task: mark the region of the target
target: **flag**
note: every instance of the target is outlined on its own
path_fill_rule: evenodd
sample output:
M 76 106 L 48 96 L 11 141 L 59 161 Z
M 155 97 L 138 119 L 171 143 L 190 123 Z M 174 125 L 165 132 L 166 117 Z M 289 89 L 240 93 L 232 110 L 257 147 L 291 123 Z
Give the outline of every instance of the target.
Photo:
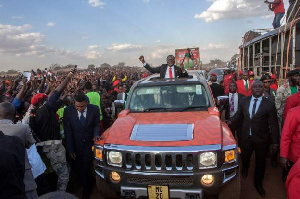
M 192 52 L 188 47 L 187 50 L 185 54 L 185 57 L 187 57 L 193 60 L 194 60 L 194 56 Z

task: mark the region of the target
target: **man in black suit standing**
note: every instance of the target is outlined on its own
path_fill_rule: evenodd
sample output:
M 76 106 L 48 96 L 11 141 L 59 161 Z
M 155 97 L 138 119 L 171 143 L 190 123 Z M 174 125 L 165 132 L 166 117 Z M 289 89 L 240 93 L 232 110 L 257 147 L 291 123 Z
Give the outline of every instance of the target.
M 210 79 L 212 83 L 211 83 L 210 87 L 212 91 L 213 97 L 216 98 L 219 96 L 221 96 L 225 94 L 224 89 L 225 88 L 221 85 L 217 83 L 217 74 L 215 73 L 211 73 Z
M 140 56 L 139 59 L 147 70 L 152 73 L 160 73 L 160 77 L 163 78 L 175 78 L 180 77 L 178 78 L 184 77 L 188 77 L 188 73 L 187 72 L 184 68 L 184 65 L 183 65 L 179 67 L 175 65 L 175 58 L 173 55 L 169 55 L 168 57 L 167 55 L 167 64 L 162 64 L 161 66 L 154 68 L 149 65 L 149 64 L 145 62 L 144 56 Z
M 242 98 L 245 97 L 245 96 L 239 93 L 237 93 L 237 87 L 236 83 L 232 81 L 232 82 L 229 83 L 229 93 L 227 94 L 228 98 L 228 100 L 226 104 L 225 105 L 225 119 L 228 120 L 233 117 L 238 110 L 238 108 Z M 241 137 L 240 132 L 241 134 L 241 127 L 240 123 L 237 122 L 237 123 L 229 125 L 229 127 L 235 138 L 236 136 L 234 135 L 237 135 L 239 146 L 241 143 L 241 142 L 239 138 Z
M 254 81 L 251 88 L 252 92 L 252 96 L 250 96 L 243 98 L 238 109 L 237 113 L 227 122 L 229 125 L 236 122 L 240 119 L 242 121 L 241 150 L 242 150 L 241 157 L 243 163 L 242 174 L 243 178 L 247 178 L 250 161 L 251 156 L 253 151 L 255 151 L 255 163 L 254 184 L 257 191 L 262 197 L 265 197 L 265 192 L 262 185 L 262 179 L 263 181 L 266 165 L 266 160 L 267 154 L 269 150 L 269 145 L 271 141 L 272 145 L 272 150 L 277 152 L 279 145 L 279 129 L 275 103 L 262 96 L 263 92 L 263 83 L 259 81 Z
M 92 146 L 94 145 L 94 141 L 100 140 L 100 114 L 99 107 L 88 103 L 87 97 L 83 94 L 78 94 L 75 98 L 75 105 L 72 105 L 66 108 L 64 112 L 64 128 L 66 140 L 67 147 L 67 151 L 71 159 L 75 160 L 76 170 L 79 175 L 80 182 L 83 184 L 83 198 L 88 198 L 92 190 L 94 180 L 91 169 L 93 159 L 93 155 Z

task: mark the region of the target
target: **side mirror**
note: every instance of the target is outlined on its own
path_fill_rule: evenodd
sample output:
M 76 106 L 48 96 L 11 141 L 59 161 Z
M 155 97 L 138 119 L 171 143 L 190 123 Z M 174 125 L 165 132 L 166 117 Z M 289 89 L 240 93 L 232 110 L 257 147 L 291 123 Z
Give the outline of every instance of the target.
M 125 117 L 130 113 L 130 110 L 126 109 L 127 110 L 123 110 L 118 114 L 118 118 Z
M 217 107 L 209 107 L 208 109 L 208 113 L 211 115 L 215 115 L 219 117 L 220 115 L 219 111 Z
M 229 103 L 228 99 L 229 101 L 229 97 L 227 96 L 218 96 L 217 98 L 219 102 L 220 105 L 225 105 Z

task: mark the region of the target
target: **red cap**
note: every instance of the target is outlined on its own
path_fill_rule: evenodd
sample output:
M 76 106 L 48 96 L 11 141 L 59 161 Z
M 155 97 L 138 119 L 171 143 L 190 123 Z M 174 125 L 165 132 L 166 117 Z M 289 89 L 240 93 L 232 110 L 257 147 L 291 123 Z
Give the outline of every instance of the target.
M 215 73 L 211 73 L 210 76 L 216 76 L 217 78 L 217 74 Z
M 43 93 L 38 93 L 40 94 L 36 94 L 32 97 L 31 102 L 32 105 L 35 105 L 43 100 L 45 100 L 49 97 L 47 95 Z
M 113 86 L 117 86 L 120 82 L 119 80 L 115 80 L 113 83 Z
M 275 79 L 276 81 L 277 78 L 275 74 L 272 74 L 271 77 L 271 79 Z
M 241 69 L 239 72 L 239 75 L 243 75 L 243 71 Z
M 249 71 L 248 74 L 250 76 L 254 75 L 253 71 Z

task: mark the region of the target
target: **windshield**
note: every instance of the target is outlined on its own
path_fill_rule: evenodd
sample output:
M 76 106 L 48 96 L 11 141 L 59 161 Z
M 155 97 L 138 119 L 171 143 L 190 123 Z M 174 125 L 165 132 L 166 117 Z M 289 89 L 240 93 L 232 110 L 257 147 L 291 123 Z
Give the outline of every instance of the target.
M 130 102 L 129 108 L 131 112 L 143 112 L 158 111 L 160 112 L 171 111 L 200 110 L 206 110 L 209 105 L 209 101 L 206 94 L 205 89 L 201 84 L 192 84 L 188 85 L 174 85 L 143 87 L 139 87 L 135 89 L 132 95 Z

